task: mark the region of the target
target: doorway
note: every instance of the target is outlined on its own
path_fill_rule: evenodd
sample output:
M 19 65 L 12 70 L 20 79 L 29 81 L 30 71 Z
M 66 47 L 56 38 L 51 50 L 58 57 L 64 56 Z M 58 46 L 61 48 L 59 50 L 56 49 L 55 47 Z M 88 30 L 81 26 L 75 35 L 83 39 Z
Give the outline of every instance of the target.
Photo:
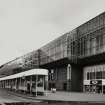
M 63 86 L 63 90 L 66 91 L 67 89 L 67 83 L 64 83 Z
M 30 85 L 31 84 L 27 83 L 27 93 L 30 93 Z

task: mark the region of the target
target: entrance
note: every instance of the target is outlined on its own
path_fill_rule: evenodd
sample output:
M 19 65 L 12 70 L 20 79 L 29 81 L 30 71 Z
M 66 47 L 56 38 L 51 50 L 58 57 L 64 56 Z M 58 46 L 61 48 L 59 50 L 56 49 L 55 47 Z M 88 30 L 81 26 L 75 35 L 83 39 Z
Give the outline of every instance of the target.
M 98 85 L 97 87 L 96 85 L 96 92 L 98 93 L 102 93 L 102 85 Z
M 51 88 L 56 88 L 56 87 L 55 83 L 49 83 L 49 88 L 47 89 L 51 90 Z
M 27 92 L 30 93 L 30 85 L 31 84 L 27 83 Z
M 85 85 L 85 92 L 98 93 L 104 93 L 104 91 L 103 91 L 105 87 L 103 89 L 102 85 Z
M 64 83 L 63 86 L 63 90 L 66 91 L 67 89 L 67 83 Z
M 92 85 L 91 88 L 91 92 L 96 93 L 102 93 L 102 85 Z

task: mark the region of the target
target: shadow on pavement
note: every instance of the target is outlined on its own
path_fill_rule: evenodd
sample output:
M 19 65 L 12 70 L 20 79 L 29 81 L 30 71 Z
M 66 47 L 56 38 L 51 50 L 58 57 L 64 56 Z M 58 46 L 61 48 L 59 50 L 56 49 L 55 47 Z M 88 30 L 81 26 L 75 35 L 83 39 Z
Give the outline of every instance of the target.
M 30 102 L 32 103 L 28 102 L 30 103 L 24 102 L 12 103 L 8 103 L 0 104 L 1 105 L 105 105 L 105 103 L 101 103 L 100 101 L 100 103 L 92 102 L 68 102 L 54 101 L 46 101 L 42 102 Z

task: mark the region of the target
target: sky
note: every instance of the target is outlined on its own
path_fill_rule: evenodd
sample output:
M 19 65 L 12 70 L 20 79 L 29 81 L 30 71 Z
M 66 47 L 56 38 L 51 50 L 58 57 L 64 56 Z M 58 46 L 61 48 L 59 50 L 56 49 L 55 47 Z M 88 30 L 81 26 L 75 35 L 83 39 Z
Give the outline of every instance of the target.
M 18 57 L 28 53 L 41 47 L 45 45 L 56 38 L 64 34 L 65 33 L 70 31 L 89 20 L 96 16 L 105 11 L 105 0 L 0 0 L 0 65 L 1 65 Z

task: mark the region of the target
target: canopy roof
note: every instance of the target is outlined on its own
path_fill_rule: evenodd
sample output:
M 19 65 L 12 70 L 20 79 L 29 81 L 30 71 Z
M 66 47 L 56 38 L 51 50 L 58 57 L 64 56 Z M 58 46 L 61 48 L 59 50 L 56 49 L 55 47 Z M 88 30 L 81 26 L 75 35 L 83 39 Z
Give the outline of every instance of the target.
M 48 70 L 46 69 L 34 69 L 30 70 L 19 73 L 12 75 L 0 78 L 0 82 L 2 80 L 7 80 L 16 78 L 28 76 L 33 75 L 48 75 Z

